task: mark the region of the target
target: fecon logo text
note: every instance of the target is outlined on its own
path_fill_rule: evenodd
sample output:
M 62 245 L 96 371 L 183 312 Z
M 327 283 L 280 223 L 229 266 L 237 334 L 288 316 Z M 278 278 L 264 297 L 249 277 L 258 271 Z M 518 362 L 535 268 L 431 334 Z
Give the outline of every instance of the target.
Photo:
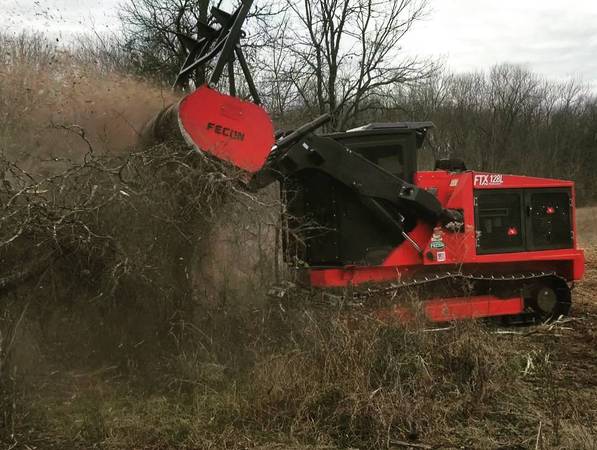
M 211 130 L 217 134 L 220 134 L 224 136 L 228 137 L 233 140 L 243 141 L 245 137 L 245 134 L 241 132 L 215 123 L 209 122 L 206 129 Z

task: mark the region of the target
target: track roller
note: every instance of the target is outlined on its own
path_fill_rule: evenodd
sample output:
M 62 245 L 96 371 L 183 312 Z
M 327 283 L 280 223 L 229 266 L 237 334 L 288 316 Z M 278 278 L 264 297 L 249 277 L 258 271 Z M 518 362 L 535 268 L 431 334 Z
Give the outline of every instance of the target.
M 531 295 L 525 299 L 525 303 L 532 308 L 539 317 L 543 320 L 554 319 L 562 315 L 568 315 L 571 304 L 571 291 L 565 280 L 555 277 L 549 277 L 533 285 L 529 291 Z

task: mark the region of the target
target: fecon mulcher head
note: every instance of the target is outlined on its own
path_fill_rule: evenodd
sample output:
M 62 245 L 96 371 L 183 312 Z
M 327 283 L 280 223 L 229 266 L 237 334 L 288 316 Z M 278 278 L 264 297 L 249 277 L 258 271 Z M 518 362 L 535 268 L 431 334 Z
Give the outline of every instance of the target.
M 182 38 L 190 53 L 179 79 L 211 60 L 215 61 L 209 82 L 157 117 L 151 128 L 156 136 L 164 128 L 176 128 L 186 143 L 246 171 L 248 188 L 259 189 L 275 181 L 280 182 L 288 231 L 284 244 L 288 261 L 300 267 L 303 282 L 317 288 L 353 288 L 357 291 L 396 294 L 403 288 L 415 288 L 425 298 L 421 309 L 430 321 L 501 316 L 548 318 L 568 313 L 571 301 L 571 284 L 583 276 L 585 255 L 576 245 L 574 182 L 467 170 L 461 161 L 438 160 L 434 171 L 417 171 L 418 152 L 432 123 L 374 123 L 343 132 L 317 135 L 313 132 L 330 118 L 323 116 L 275 141 L 271 120 L 262 108 L 238 41 L 244 34 L 240 28 L 252 2 L 245 0 L 233 15 L 213 8 L 214 26 L 201 24 L 198 39 Z M 234 98 L 235 83 L 232 63 L 239 61 L 255 103 Z M 413 314 L 396 300 L 383 313 L 403 319 Z M 214 90 L 226 65 L 228 69 L 230 96 Z

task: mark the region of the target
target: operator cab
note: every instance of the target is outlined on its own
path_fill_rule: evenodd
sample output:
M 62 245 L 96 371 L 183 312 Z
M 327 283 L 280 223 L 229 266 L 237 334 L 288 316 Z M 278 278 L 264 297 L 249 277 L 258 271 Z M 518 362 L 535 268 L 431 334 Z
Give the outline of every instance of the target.
M 306 170 L 287 180 L 282 184 L 283 196 L 286 200 L 290 229 L 301 230 L 302 239 L 289 239 L 285 246 L 290 259 L 298 258 L 311 266 L 333 266 L 381 264 L 391 251 L 403 242 L 404 237 L 373 216 L 371 211 L 355 191 L 336 179 L 318 170 Z M 405 122 L 401 123 L 374 123 L 346 131 L 326 134 L 321 137 L 331 139 L 368 160 L 386 172 L 411 184 L 417 170 L 417 151 L 422 146 L 427 130 L 434 125 L 430 122 Z M 398 210 L 393 205 L 383 204 L 394 218 L 404 217 L 403 227 L 407 232 L 415 226 L 416 218 L 412 211 Z M 379 179 L 372 179 L 371 183 L 376 183 Z M 371 177 L 377 177 L 373 171 Z
M 428 129 L 433 127 L 433 122 L 395 122 L 393 123 L 373 123 L 345 131 L 323 135 L 333 139 L 369 160 L 393 175 L 412 184 L 417 167 L 417 151 L 422 145 Z

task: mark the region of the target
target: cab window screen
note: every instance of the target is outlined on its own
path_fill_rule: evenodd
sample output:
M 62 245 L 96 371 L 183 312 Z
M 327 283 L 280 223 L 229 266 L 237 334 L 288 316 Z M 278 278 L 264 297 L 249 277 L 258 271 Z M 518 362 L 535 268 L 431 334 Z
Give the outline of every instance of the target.
M 378 165 L 388 172 L 401 178 L 403 177 L 404 165 L 402 147 L 399 145 L 393 145 L 389 146 L 382 146 L 371 148 L 360 148 L 356 150 L 363 156 L 372 162 Z

